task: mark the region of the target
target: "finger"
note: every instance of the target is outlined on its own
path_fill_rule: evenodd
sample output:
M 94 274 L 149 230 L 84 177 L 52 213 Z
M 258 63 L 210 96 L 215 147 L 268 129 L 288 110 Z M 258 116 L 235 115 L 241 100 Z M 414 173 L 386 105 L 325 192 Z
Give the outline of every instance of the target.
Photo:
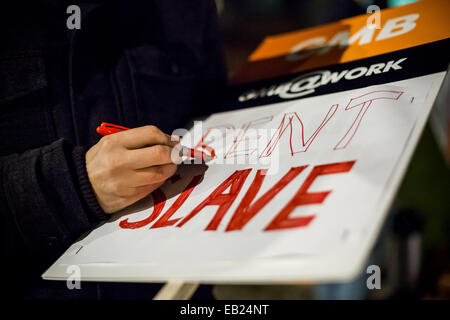
M 134 173 L 130 177 L 130 186 L 135 187 L 144 186 L 153 184 L 157 184 L 163 182 L 172 176 L 177 170 L 177 165 L 173 164 L 167 164 L 163 165 L 155 166 L 148 168 L 134 170 Z
M 166 145 L 155 145 L 150 147 L 131 150 L 127 151 L 127 161 L 129 161 L 131 168 L 136 169 L 146 168 L 154 166 L 168 164 L 173 163 L 177 163 L 176 161 L 181 159 L 180 153 L 175 150 L 171 147 Z
M 149 146 L 161 144 L 162 145 L 173 146 L 177 144 L 177 141 L 172 141 L 172 137 L 164 133 L 161 130 L 154 126 L 149 125 L 147 126 L 139 127 L 114 134 L 115 136 L 123 146 L 129 149 L 135 149 L 144 147 Z

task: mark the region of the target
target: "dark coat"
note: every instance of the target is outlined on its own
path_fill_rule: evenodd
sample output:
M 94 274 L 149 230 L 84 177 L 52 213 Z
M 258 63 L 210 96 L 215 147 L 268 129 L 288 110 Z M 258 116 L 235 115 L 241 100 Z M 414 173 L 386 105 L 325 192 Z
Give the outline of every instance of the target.
M 86 297 L 97 298 L 103 294 L 97 285 L 83 284 L 81 292 L 66 290 L 65 283 L 43 282 L 39 276 L 73 241 L 107 217 L 98 205 L 87 176 L 85 165 L 85 151 L 102 138 L 94 131 L 102 120 L 130 127 L 153 124 L 170 134 L 174 129 L 184 126 L 192 117 L 213 112 L 226 78 L 217 32 L 215 5 L 213 0 L 128 0 L 84 2 L 80 4 L 82 15 L 80 30 L 67 30 L 66 23 L 68 2 L 38 0 L 34 1 L 14 1 L 16 8 L 2 8 L 0 15 L 0 199 L 2 274 L 9 280 L 2 284 L 3 291 L 10 290 L 10 296 L 32 298 Z

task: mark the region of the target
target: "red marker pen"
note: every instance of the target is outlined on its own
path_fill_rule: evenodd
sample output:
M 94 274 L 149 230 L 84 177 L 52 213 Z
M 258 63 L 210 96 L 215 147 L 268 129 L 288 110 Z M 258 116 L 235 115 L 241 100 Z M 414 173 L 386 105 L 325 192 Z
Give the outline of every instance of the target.
M 131 129 L 129 128 L 109 123 L 103 122 L 102 122 L 100 126 L 97 127 L 96 132 L 104 136 L 107 135 Z M 190 148 L 189 148 L 182 146 L 183 155 L 188 156 L 191 158 L 203 159 L 201 160 L 207 161 L 211 160 L 215 157 L 215 153 L 214 150 L 211 150 L 211 155 L 209 155 L 201 151 Z

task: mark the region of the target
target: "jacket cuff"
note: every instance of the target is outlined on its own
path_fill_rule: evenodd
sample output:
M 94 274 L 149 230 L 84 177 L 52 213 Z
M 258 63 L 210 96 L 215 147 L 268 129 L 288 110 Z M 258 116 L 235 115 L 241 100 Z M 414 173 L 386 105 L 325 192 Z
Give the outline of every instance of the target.
M 89 179 L 86 168 L 85 154 L 86 154 L 85 148 L 81 146 L 76 146 L 72 152 L 75 168 L 77 174 L 80 190 L 85 203 L 89 211 L 88 218 L 91 222 L 95 223 L 100 221 L 105 220 L 109 217 L 102 209 L 99 204 Z

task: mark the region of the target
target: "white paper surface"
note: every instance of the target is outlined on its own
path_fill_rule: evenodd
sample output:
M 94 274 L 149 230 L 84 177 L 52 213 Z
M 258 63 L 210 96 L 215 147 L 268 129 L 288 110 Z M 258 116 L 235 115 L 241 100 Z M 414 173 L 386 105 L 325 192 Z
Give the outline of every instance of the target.
M 147 198 L 117 215 L 77 242 L 42 276 L 46 279 L 67 279 L 67 266 L 74 265 L 81 267 L 81 280 L 112 281 L 144 281 L 152 282 L 172 280 L 199 281 L 207 283 L 242 282 L 338 281 L 351 279 L 361 272 L 423 128 L 445 72 L 382 85 L 212 115 L 201 124 L 203 134 L 211 127 L 235 128 L 234 137 L 238 139 L 250 121 L 254 122 L 252 128 L 265 129 L 274 134 L 284 119 L 284 126 L 292 121 L 292 138 L 289 124 L 275 146 L 271 155 L 265 158 L 271 148 L 243 151 L 242 145 L 230 150 L 234 140 L 229 137 L 226 145 L 220 140 L 204 139 L 216 150 L 217 158 L 206 165 L 180 165 L 179 180 L 168 181 L 161 189 L 167 199 L 158 218 L 140 228 L 130 229 L 120 227 L 121 221 L 136 222 L 149 217 L 154 210 L 152 197 Z M 331 191 L 322 202 L 298 206 L 288 215 L 288 219 L 311 216 L 312 220 L 304 226 L 265 231 L 267 227 L 291 200 L 316 166 L 355 161 L 350 171 L 318 176 L 307 189 L 307 193 Z M 269 169 L 255 198 L 255 202 L 278 182 L 292 167 L 308 166 L 278 192 L 271 192 L 270 200 L 240 230 L 226 231 L 232 218 L 254 179 L 258 169 Z M 215 230 L 205 230 L 217 212 L 218 205 L 208 205 L 180 227 L 180 223 L 222 183 L 236 171 L 251 169 L 241 189 Z M 175 225 L 159 228 L 150 228 L 165 214 L 194 176 L 204 174 L 203 179 L 170 219 L 180 218 Z M 186 135 L 183 144 L 193 147 L 196 141 L 190 141 Z M 228 161 L 234 160 L 235 164 L 221 164 L 225 155 Z M 265 163 L 248 163 L 252 157 Z M 249 158 L 241 155 L 250 152 Z M 367 103 L 358 105 L 356 101 Z

